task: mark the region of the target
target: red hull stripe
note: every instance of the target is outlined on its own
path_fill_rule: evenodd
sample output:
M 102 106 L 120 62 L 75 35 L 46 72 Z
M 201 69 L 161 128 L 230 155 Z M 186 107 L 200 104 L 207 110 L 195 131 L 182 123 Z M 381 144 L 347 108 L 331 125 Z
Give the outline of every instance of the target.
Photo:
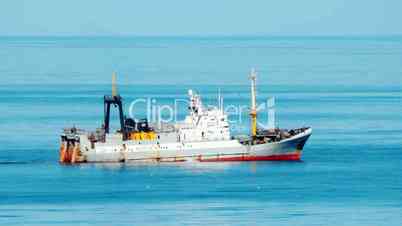
M 235 156 L 231 157 L 225 156 L 213 158 L 203 159 L 199 159 L 200 162 L 210 162 L 229 161 L 296 161 L 300 160 L 300 153 L 294 153 L 290 154 L 275 155 L 265 156 L 251 156 L 247 155 L 243 156 Z

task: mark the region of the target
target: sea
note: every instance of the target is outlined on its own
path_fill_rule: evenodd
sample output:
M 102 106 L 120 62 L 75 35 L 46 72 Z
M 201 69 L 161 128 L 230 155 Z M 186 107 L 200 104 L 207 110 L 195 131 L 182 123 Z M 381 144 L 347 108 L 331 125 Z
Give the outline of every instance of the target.
M 0 37 L 0 225 L 325 225 L 402 226 L 402 37 L 349 36 L 287 37 L 273 36 L 165 37 L 127 36 L 103 37 L 10 37 Z M 263 105 L 258 114 L 259 126 L 264 127 L 274 120 L 274 126 L 284 128 L 312 127 L 313 133 L 304 148 L 301 161 L 270 162 L 168 163 L 123 163 L 63 165 L 59 163 L 59 136 L 64 128 L 75 126 L 89 131 L 100 127 L 103 122 L 103 96 L 111 93 L 111 75 L 116 72 L 118 93 L 123 97 L 125 115 L 140 118 L 149 118 L 149 109 L 162 109 L 159 119 L 181 121 L 187 113 L 187 93 L 190 88 L 200 94 L 205 105 L 216 106 L 219 93 L 223 98 L 224 107 L 244 110 L 230 113 L 232 135 L 249 134 L 248 106 L 250 102 L 249 74 L 253 67 L 257 73 L 257 102 Z M 112 130 L 118 129 L 117 111 L 113 109 Z

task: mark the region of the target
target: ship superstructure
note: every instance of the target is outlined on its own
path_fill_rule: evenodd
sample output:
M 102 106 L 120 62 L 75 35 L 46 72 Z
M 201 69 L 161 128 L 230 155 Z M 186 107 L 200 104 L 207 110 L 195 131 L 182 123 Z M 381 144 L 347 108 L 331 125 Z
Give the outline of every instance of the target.
M 277 128 L 266 130 L 257 128 L 256 89 L 256 74 L 254 70 L 250 74 L 251 86 L 251 96 L 250 111 L 251 127 L 249 136 L 235 137 L 231 135 L 228 118 L 223 109 L 222 99 L 219 97 L 219 106 L 206 108 L 202 103 L 201 96 L 192 90 L 188 91 L 189 100 L 188 113 L 184 121 L 173 124 L 165 124 L 151 125 L 146 119 L 140 120 L 135 120 L 124 116 L 122 98 L 117 92 L 115 74 L 112 80 L 112 96 L 104 96 L 104 122 L 102 127 L 93 132 L 88 132 L 72 127 L 64 130 L 61 136 L 60 163 L 107 162 L 127 162 L 135 161 L 158 162 L 199 161 L 247 161 L 270 160 L 300 160 L 303 147 L 312 132 L 310 127 L 286 130 Z M 118 107 L 121 128 L 112 134 L 109 127 L 111 107 Z

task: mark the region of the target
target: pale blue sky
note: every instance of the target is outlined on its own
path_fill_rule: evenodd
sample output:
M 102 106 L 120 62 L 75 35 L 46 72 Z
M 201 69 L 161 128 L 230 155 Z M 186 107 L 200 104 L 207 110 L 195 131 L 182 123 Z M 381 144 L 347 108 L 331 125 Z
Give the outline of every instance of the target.
M 246 1 L 228 0 L 163 0 L 159 1 L 151 0 L 143 1 L 129 0 L 1 0 L 0 7 L 0 35 L 389 35 L 402 34 L 402 0 L 282 0 L 278 1 L 268 0 L 250 0 Z

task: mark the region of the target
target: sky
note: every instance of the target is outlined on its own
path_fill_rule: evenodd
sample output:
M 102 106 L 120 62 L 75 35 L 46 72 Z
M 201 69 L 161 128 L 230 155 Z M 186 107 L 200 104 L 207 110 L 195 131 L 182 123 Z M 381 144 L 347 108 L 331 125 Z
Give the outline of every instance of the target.
M 285 35 L 402 35 L 402 27 L 400 23 L 402 19 L 402 0 L 396 0 L 262 0 L 249 0 L 245 1 L 235 0 L 146 0 L 140 1 L 132 0 L 1 0 L 0 7 L 0 36 L 26 35 L 152 35 Z

